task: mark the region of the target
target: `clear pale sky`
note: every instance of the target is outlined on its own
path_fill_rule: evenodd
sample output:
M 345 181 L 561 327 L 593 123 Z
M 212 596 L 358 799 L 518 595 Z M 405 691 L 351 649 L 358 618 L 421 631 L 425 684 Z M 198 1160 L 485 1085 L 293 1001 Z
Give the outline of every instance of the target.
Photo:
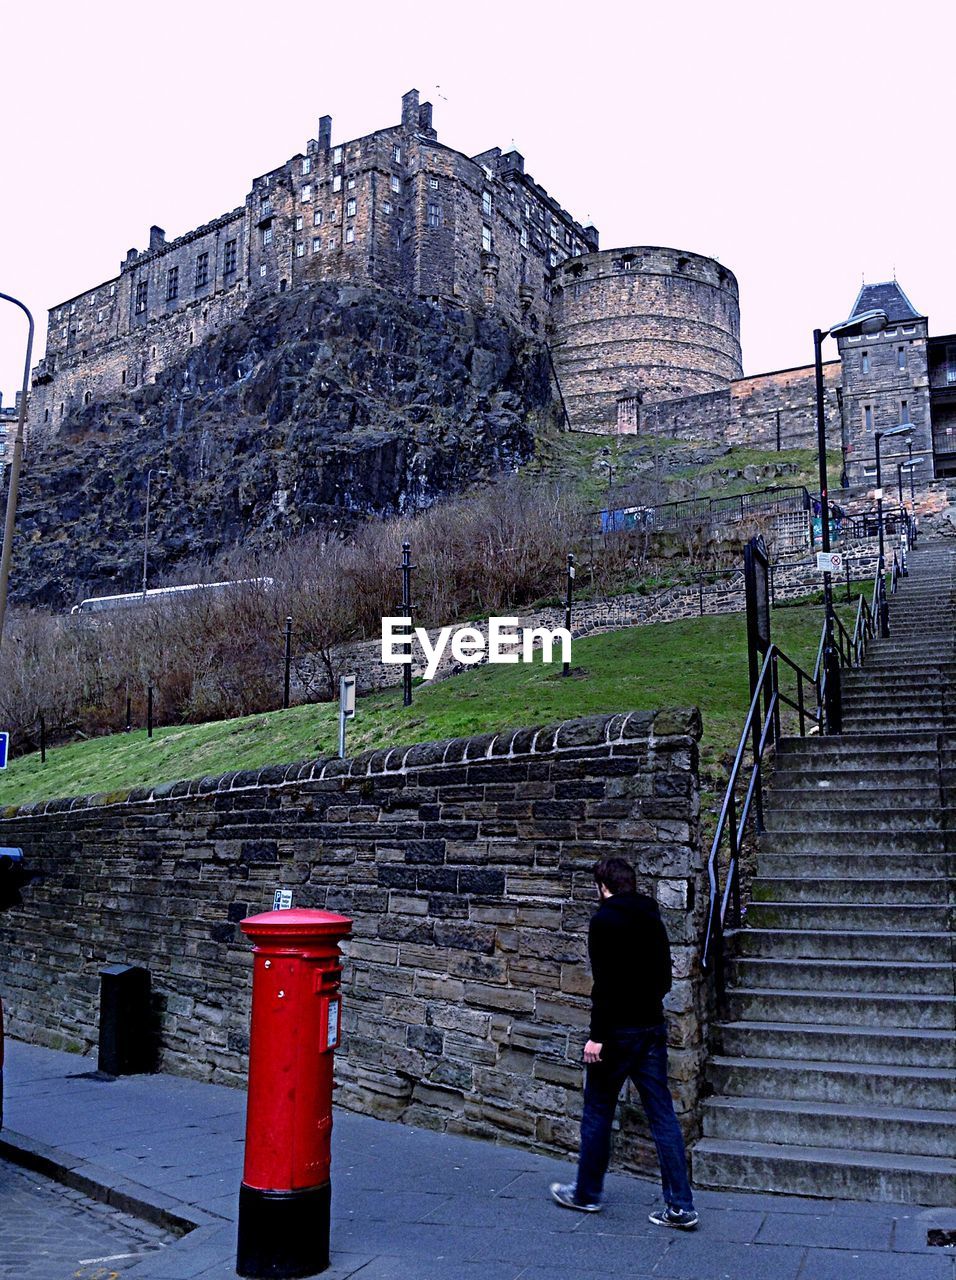
M 398 122 L 401 94 L 413 86 L 434 103 L 438 138 L 469 155 L 495 145 L 522 151 L 528 172 L 582 222 L 594 221 L 604 247 L 656 243 L 713 255 L 735 272 L 740 285 L 744 368 L 749 373 L 810 362 L 814 326 L 828 327 L 847 315 L 861 282 L 896 277 L 936 334 L 956 332 L 951 161 L 947 143 L 953 112 L 953 4 L 743 2 L 666 4 L 497 0 L 427 5 L 191 0 L 157 4 L 40 2 L 6 11 L 3 26 L 3 235 L 0 250 L 0 288 L 33 308 L 38 328 L 33 364 L 43 354 L 47 308 L 116 274 L 128 247 L 145 248 L 152 222 L 174 237 L 242 203 L 252 178 L 302 149 L 325 112 L 333 116 L 333 143 Z M 0 388 L 8 405 L 21 383 L 26 325 L 15 308 L 0 303 Z

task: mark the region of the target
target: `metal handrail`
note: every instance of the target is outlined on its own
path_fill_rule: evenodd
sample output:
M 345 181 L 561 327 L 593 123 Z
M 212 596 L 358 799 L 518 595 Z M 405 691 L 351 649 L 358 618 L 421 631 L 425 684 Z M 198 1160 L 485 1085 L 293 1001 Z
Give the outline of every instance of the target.
M 818 681 L 771 643 L 766 654 L 758 676 L 730 775 L 708 861 L 710 900 L 702 957 L 702 968 L 707 972 L 714 964 L 714 950 L 720 946 L 728 910 L 732 901 L 734 924 L 740 925 L 739 858 L 740 845 L 753 807 L 758 831 L 763 828 L 760 813 L 760 796 L 762 781 L 761 761 L 771 735 L 776 745 L 780 737 L 779 706 L 782 701 L 798 710 L 801 736 L 806 736 L 807 709 L 803 683 L 811 683 L 815 687 L 817 709 L 812 718 L 818 725 L 823 704 Z M 797 675 L 797 696 L 795 702 L 780 691 L 778 663 L 781 659 Z M 753 741 L 754 747 L 750 774 L 738 820 L 736 790 L 746 760 L 747 747 Z M 721 893 L 719 863 L 720 852 L 725 836 L 730 842 L 725 886 Z M 760 703 L 764 702 L 765 718 L 761 726 Z

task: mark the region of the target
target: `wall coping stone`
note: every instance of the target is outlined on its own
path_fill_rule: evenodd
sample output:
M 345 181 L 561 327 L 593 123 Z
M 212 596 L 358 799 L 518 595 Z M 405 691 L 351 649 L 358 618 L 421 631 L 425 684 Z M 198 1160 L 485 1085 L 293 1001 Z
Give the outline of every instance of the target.
M 419 767 L 440 768 L 486 760 L 580 752 L 582 747 L 610 747 L 645 741 L 650 747 L 683 745 L 701 739 L 702 723 L 698 707 L 680 707 L 648 711 L 632 711 L 570 719 L 536 727 L 510 728 L 497 732 L 366 751 L 351 759 L 327 757 L 161 783 L 156 785 L 10 805 L 0 808 L 0 821 L 43 817 L 50 814 L 107 807 L 121 807 L 217 793 L 259 789 L 346 778 L 402 775 Z

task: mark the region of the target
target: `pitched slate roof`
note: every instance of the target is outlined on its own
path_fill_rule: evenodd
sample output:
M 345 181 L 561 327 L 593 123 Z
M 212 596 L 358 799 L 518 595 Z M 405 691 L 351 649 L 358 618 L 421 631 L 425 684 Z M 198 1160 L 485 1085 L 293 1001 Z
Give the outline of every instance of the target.
M 893 281 L 863 285 L 848 319 L 871 310 L 884 310 L 890 323 L 924 318 L 913 306 L 897 282 Z

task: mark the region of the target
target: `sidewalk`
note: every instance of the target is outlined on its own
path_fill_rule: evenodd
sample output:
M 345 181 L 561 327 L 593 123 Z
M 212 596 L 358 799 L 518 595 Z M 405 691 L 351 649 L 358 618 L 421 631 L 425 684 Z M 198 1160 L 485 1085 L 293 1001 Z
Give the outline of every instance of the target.
M 556 1207 L 548 1196 L 548 1182 L 573 1177 L 570 1164 L 508 1147 L 414 1129 L 337 1111 L 333 1139 L 332 1265 L 325 1280 L 520 1280 L 787 1280 L 956 1280 L 956 1249 L 927 1246 L 927 1230 L 956 1228 L 956 1210 L 812 1200 L 743 1193 L 698 1192 L 701 1228 L 686 1235 L 649 1225 L 646 1213 L 660 1200 L 657 1183 L 622 1175 L 608 1177 L 606 1212 L 583 1216 Z M 235 1214 L 242 1167 L 245 1094 L 168 1075 L 128 1077 L 110 1083 L 91 1078 L 96 1060 L 7 1041 L 5 1128 L 0 1136 L 0 1154 L 49 1173 L 116 1206 L 189 1233 L 122 1273 L 124 1280 L 234 1280 Z

